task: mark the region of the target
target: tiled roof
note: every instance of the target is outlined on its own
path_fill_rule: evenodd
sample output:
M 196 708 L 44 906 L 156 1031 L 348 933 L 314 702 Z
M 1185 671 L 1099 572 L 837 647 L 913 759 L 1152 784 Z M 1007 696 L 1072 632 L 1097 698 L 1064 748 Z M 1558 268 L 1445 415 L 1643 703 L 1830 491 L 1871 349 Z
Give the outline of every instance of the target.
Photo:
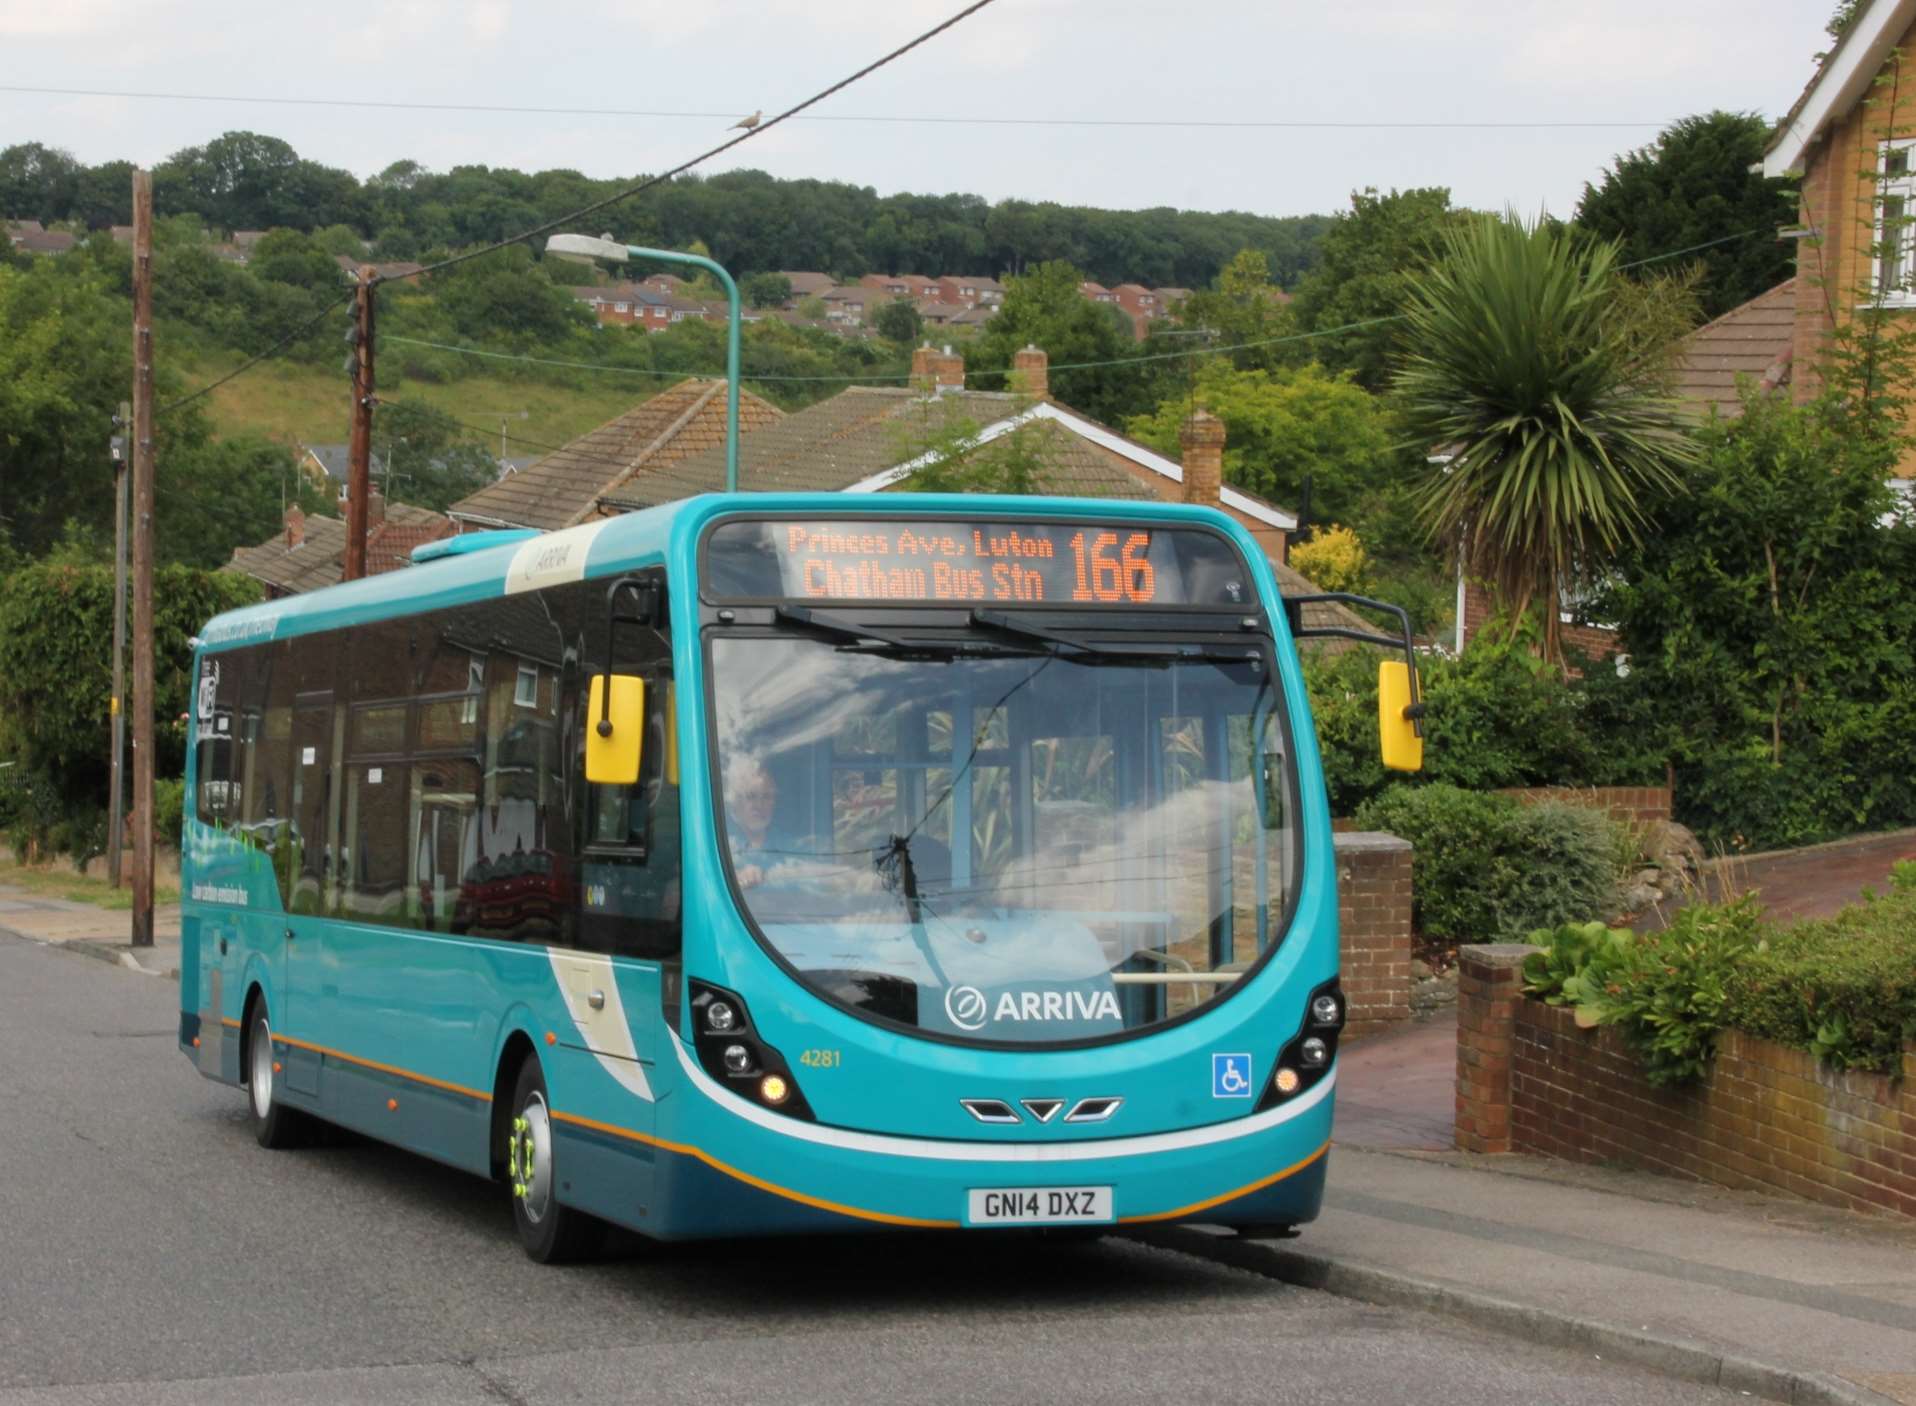
M 1795 318 L 1795 280 L 1791 279 L 1726 313 L 1682 339 L 1677 384 L 1678 395 L 1700 418 L 1708 415 L 1712 405 L 1725 417 L 1741 413 L 1736 380 L 1743 375 L 1766 391 L 1789 382 Z
M 835 281 L 830 275 L 818 272 L 800 271 L 780 271 L 779 276 L 786 278 L 794 297 L 802 297 L 818 293 L 833 286 Z
M 695 378 L 673 386 L 531 465 L 468 496 L 450 508 L 451 515 L 489 526 L 502 524 L 548 530 L 569 526 L 593 515 L 597 499 L 623 489 L 635 474 L 648 475 L 708 447 L 722 458 L 725 438 L 725 382 Z M 777 408 L 747 391 L 740 394 L 740 424 L 743 443 L 747 431 L 776 423 L 782 417 Z
M 251 576 L 284 593 L 302 593 L 338 583 L 342 578 L 347 525 L 339 518 L 315 515 L 304 519 L 304 539 L 299 546 L 289 546 L 284 530 L 258 546 L 239 548 L 223 569 Z M 451 525 L 442 514 L 399 502 L 386 504 L 384 522 L 368 533 L 368 574 L 376 574 L 405 564 L 414 545 L 446 535 Z
M 6 219 L 4 223 L 10 234 L 16 235 L 35 234 L 44 232 L 44 226 L 36 219 Z
M 15 237 L 16 244 L 25 252 L 51 254 L 65 253 L 75 247 L 77 240 L 74 234 L 63 231 L 41 231 L 22 234 Z

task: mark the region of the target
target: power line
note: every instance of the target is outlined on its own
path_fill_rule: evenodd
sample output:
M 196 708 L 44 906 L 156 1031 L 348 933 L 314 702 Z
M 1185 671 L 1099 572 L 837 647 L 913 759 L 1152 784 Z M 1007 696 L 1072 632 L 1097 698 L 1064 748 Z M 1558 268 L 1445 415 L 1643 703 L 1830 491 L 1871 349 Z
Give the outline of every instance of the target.
M 412 278 L 474 259 L 580 221 L 593 214 L 672 179 L 794 117 L 884 67 L 991 4 L 994 0 L 973 0 L 961 10 L 878 59 L 788 109 L 664 173 L 642 181 L 618 193 L 496 243 L 440 261 L 401 278 Z
M 1522 130 L 1662 128 L 1670 121 L 1625 120 L 1505 121 L 1483 120 L 1361 121 L 1302 119 L 1231 119 L 1048 117 L 891 114 L 814 114 L 798 120 L 837 123 L 1096 128 L 1384 130 Z M 235 95 L 0 85 L 2 93 L 184 102 L 333 107 L 355 109 L 681 120 L 722 120 L 738 116 L 736 112 L 688 110 L 647 110 L 255 95 Z
M 636 368 L 500 352 L 453 344 L 447 344 L 398 336 L 389 336 L 382 339 L 388 342 L 433 349 L 490 359 L 543 365 L 552 367 L 664 378 L 679 378 L 710 375 L 705 371 Z M 836 383 L 857 383 L 879 381 L 908 380 L 910 373 L 839 376 L 760 375 L 742 370 L 741 381 Z
M 349 293 L 343 298 L 324 307 L 264 350 L 217 379 L 157 409 L 156 415 L 168 414 L 212 392 L 278 352 L 304 335 L 325 318 L 354 299 L 355 294 Z
M 380 396 L 375 398 L 375 404 L 381 407 L 395 407 L 406 406 L 426 410 L 443 417 L 446 423 L 488 439 L 499 437 L 513 443 L 550 452 L 556 452 L 565 447 L 551 444 L 492 428 L 473 425 L 453 418 L 446 412 L 424 401 L 400 400 Z

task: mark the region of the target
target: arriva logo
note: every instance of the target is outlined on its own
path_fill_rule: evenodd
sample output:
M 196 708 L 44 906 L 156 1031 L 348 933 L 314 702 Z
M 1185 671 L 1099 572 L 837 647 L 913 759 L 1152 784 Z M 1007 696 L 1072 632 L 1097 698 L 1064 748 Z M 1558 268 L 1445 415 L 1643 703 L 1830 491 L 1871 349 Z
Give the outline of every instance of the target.
M 945 1007 L 949 1018 L 960 1030 L 973 1031 L 983 1028 L 986 1018 L 987 1003 L 983 993 L 975 987 L 964 985 L 948 989 L 945 999 Z
M 992 1021 L 1106 1020 L 1121 1021 L 1122 1017 L 1113 991 L 1005 991 L 1000 993 L 994 1009 L 977 987 L 960 986 L 949 989 L 945 999 L 946 1011 L 953 1024 L 963 1031 L 975 1031 L 984 1027 L 989 1009 Z

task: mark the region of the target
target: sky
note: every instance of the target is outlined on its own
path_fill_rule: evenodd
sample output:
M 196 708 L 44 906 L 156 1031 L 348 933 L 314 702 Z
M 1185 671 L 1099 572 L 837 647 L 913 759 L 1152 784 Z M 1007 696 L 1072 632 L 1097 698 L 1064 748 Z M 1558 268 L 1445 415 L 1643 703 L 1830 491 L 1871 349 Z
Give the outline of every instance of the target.
M 1779 116 L 1808 81 L 1834 0 L 1523 0 L 996 0 L 984 10 L 813 110 L 820 116 L 888 121 L 790 121 L 702 167 L 848 181 L 889 192 L 964 193 L 1129 209 L 1161 206 L 1288 215 L 1344 209 L 1352 189 L 1446 185 L 1459 205 L 1567 215 L 1616 154 L 1647 143 L 1668 120 L 1717 107 Z M 778 111 L 846 76 L 962 7 L 962 0 L 391 0 L 368 6 L 291 5 L 271 0 L 0 0 L 0 85 L 206 95 L 241 101 L 187 102 L 0 92 L 0 146 L 36 139 L 91 162 L 122 158 L 149 164 L 232 129 L 283 137 L 303 156 L 367 176 L 404 157 L 438 170 L 461 164 L 576 169 L 598 178 L 667 169 L 718 143 L 731 115 Z M 659 117 L 411 111 L 269 104 L 262 97 L 727 114 Z M 911 117 L 1239 123 L 1517 123 L 1517 127 L 1204 127 L 904 122 Z

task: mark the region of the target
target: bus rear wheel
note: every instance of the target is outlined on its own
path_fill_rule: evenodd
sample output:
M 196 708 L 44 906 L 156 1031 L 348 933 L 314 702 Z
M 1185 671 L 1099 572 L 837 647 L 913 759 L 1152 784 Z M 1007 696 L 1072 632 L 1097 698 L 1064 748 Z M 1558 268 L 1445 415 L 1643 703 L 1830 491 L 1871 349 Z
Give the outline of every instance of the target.
M 256 1139 L 262 1147 L 278 1150 L 301 1146 L 309 1139 L 312 1122 L 302 1111 L 288 1107 L 279 1099 L 279 1061 L 275 1053 L 266 1003 L 263 996 L 256 996 L 250 1008 L 245 1049 L 247 1091 Z
M 603 1242 L 604 1224 L 580 1211 L 560 1203 L 557 1197 L 556 1150 L 552 1116 L 542 1069 L 536 1057 L 528 1057 L 519 1069 L 507 1123 L 504 1163 L 516 1227 L 527 1256 L 541 1264 L 573 1262 L 593 1252 Z

